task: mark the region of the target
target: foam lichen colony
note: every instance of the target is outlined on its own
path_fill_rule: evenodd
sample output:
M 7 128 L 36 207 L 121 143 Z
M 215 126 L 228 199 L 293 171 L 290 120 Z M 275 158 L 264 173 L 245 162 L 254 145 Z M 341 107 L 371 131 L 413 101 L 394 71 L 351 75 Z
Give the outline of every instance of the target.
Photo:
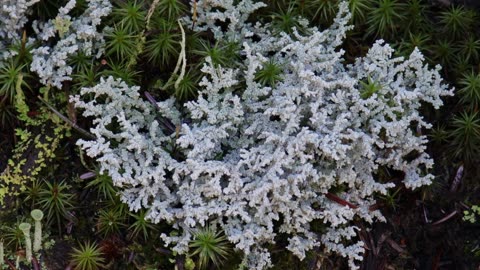
M 41 0 L 32 0 L 28 1 L 24 0 L 5 0 L 1 2 L 0 13 L 0 18 L 3 18 L 0 22 L 0 38 L 4 41 L 16 41 L 20 40 L 21 36 L 21 30 L 27 22 L 28 20 L 26 16 L 29 8 Z
M 375 203 L 374 194 L 384 194 L 395 184 L 377 182 L 374 175 L 381 167 L 404 172 L 404 184 L 411 189 L 431 183 L 433 176 L 427 172 L 433 162 L 425 152 L 426 136 L 417 134 L 416 129 L 431 128 L 418 112 L 422 103 L 431 103 L 436 109 L 443 104 L 439 97 L 452 93 L 441 82 L 439 67 L 432 70 L 425 65 L 423 56 L 417 49 L 406 59 L 392 57 L 393 49 L 381 41 L 376 42 L 365 56 L 348 65 L 343 64 L 343 51 L 338 49 L 345 37 L 350 16 L 345 2 L 341 4 L 334 25 L 323 31 L 310 27 L 305 35 L 296 31 L 291 35 L 272 32 L 269 24 L 250 25 L 247 21 L 248 15 L 263 5 L 246 0 L 234 5 L 232 1 L 195 1 L 200 9 L 194 25 L 197 30 L 210 30 L 218 37 L 243 44 L 243 61 L 232 67 L 215 66 L 208 57 L 202 69 L 204 74 L 198 98 L 176 109 L 173 99 L 157 103 L 160 109 L 155 108 L 141 98 L 139 88 L 110 77 L 94 87 L 82 89 L 81 94 L 71 98 L 77 107 L 84 110 L 84 116 L 93 116 L 95 120 L 91 131 L 98 139 L 91 141 L 80 140 L 78 144 L 100 163 L 102 170 L 108 172 L 116 185 L 122 187 L 122 199 L 133 210 L 148 208 L 148 218 L 155 222 L 166 221 L 181 229 L 182 236 L 161 236 L 167 244 L 173 244 L 176 251 L 184 254 L 192 237 L 190 228 L 214 223 L 222 229 L 229 240 L 246 255 L 246 262 L 250 269 L 262 269 L 271 265 L 269 252 L 266 247 L 279 233 L 289 235 L 288 249 L 303 260 L 307 251 L 319 246 L 348 258 L 350 267 L 355 268 L 355 260 L 362 260 L 363 243 L 355 239 L 357 229 L 351 222 L 356 217 L 368 222 L 383 220 L 382 213 L 368 208 Z M 263 86 L 255 80 L 255 73 L 268 61 L 273 61 L 282 67 L 281 80 L 273 87 Z M 190 123 L 182 125 L 179 135 L 166 133 L 156 115 L 161 115 L 180 125 L 181 110 L 191 117 Z M 359 207 L 352 208 L 328 199 L 325 194 L 339 186 L 347 187 L 337 196 Z M 311 230 L 310 223 L 320 219 L 328 228 L 321 236 Z M 180 155 L 172 156 L 169 146 L 173 140 Z M 228 27 L 219 28 L 214 21 L 222 21 Z M 83 101 L 89 95 L 96 95 L 93 100 Z M 415 157 L 407 160 L 405 156 L 413 153 Z M 111 128 L 114 122 L 118 128 Z
M 28 1 L 24 0 L 5 0 L 0 3 L 0 67 L 2 67 L 6 60 L 16 53 L 6 49 L 9 45 L 20 42 L 22 35 L 22 30 L 24 26 L 28 21 L 27 16 L 30 10 L 28 9 L 41 0 L 32 0 Z M 31 39 L 30 42 L 34 42 Z
M 57 17 L 45 23 L 39 23 L 35 22 L 33 26 L 38 36 L 38 40 L 44 42 L 57 35 L 61 38 L 58 41 L 53 47 L 49 46 L 41 46 L 32 50 L 33 58 L 31 66 L 31 70 L 37 73 L 42 83 L 46 85 L 61 88 L 62 82 L 70 80 L 73 68 L 67 64 L 69 57 L 81 53 L 90 56 L 100 57 L 104 50 L 104 42 L 103 35 L 98 28 L 103 17 L 107 16 L 111 12 L 112 6 L 108 0 L 87 0 L 88 7 L 80 17 L 72 18 L 68 13 L 76 6 L 76 0 L 70 0 L 64 7 L 60 8 Z

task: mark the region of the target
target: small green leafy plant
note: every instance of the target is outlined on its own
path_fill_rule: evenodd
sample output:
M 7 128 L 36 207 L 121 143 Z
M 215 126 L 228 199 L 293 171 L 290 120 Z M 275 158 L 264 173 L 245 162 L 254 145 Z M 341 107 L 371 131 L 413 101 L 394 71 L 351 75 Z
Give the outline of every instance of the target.
M 257 71 L 255 78 L 258 82 L 264 86 L 271 86 L 271 87 L 275 86 L 275 84 L 281 80 L 281 75 L 280 75 L 282 71 L 281 65 L 275 63 L 273 59 L 268 60 L 259 71 Z
M 0 65 L 0 101 L 8 100 L 12 104 L 16 95 L 18 85 L 24 89 L 29 89 L 30 86 L 26 83 L 25 79 L 27 79 L 28 74 L 23 71 L 26 67 L 26 65 L 17 65 L 13 62 L 10 62 L 2 67 Z
M 94 270 L 102 268 L 103 264 L 105 260 L 102 256 L 102 252 L 98 246 L 98 245 L 94 243 L 87 242 L 79 245 L 79 248 L 74 248 L 71 254 L 71 262 L 74 266 L 74 270 Z
M 477 221 L 477 216 L 480 216 L 480 205 L 474 205 L 471 207 L 471 211 L 467 210 L 463 211 L 463 218 L 461 218 L 465 221 L 473 224 L 474 223 Z
M 146 13 L 143 7 L 143 1 L 139 1 L 135 0 L 136 1 L 130 1 L 120 2 L 120 5 L 118 7 L 114 8 L 112 14 L 115 21 L 120 22 L 129 33 L 136 33 L 140 32 L 143 28 L 145 23 L 144 18 L 145 20 Z
M 96 226 L 99 234 L 105 237 L 114 234 L 119 234 L 122 228 L 125 227 L 124 218 L 121 212 L 116 209 L 107 209 L 105 210 L 101 210 L 98 215 Z
M 459 81 L 460 89 L 458 93 L 460 96 L 460 102 L 472 108 L 477 109 L 480 104 L 480 74 L 472 72 L 465 74 L 463 78 Z
M 129 214 L 133 219 L 134 221 L 127 230 L 130 232 L 129 238 L 133 239 L 142 236 L 143 240 L 147 240 L 152 233 L 157 231 L 157 228 L 150 222 L 146 219 L 146 214 L 148 213 L 144 210 L 141 210 L 137 213 L 129 213 Z
M 440 22 L 444 27 L 443 29 L 445 33 L 450 34 L 454 37 L 458 37 L 458 36 L 467 32 L 472 26 L 474 21 L 474 17 L 473 13 L 462 6 L 451 6 L 448 10 L 442 11 L 439 17 Z
M 68 211 L 73 208 L 74 202 L 74 195 L 69 192 L 71 186 L 67 184 L 65 180 L 59 182 L 55 181 L 53 183 L 45 181 L 43 186 L 38 195 L 39 195 L 38 203 L 43 211 L 45 214 L 46 212 L 47 223 L 50 224 L 55 220 L 58 228 L 58 232 L 61 234 L 62 230 L 62 226 L 63 220 L 67 215 Z
M 190 256 L 197 256 L 197 264 L 200 269 L 211 269 L 210 267 L 214 266 L 218 269 L 222 269 L 220 267 L 223 263 L 230 253 L 230 247 L 226 238 L 220 231 L 215 231 L 212 227 L 208 226 L 207 227 L 201 228 L 194 232 L 194 238 L 189 245 L 189 246 L 193 251 Z
M 455 117 L 452 121 L 452 125 L 453 129 L 451 130 L 450 135 L 452 138 L 451 143 L 454 148 L 454 155 L 463 159 L 464 161 L 469 162 L 473 161 L 477 156 L 480 151 L 480 120 L 476 112 L 468 112 L 464 111 L 459 115 Z
M 94 180 L 90 181 L 86 186 L 88 188 L 95 188 L 97 191 L 98 196 L 104 200 L 113 201 L 114 201 L 117 196 L 117 191 L 112 182 L 111 177 L 106 174 L 97 174 L 97 175 Z
M 395 35 L 400 27 L 400 23 L 405 20 L 405 14 L 404 16 L 405 6 L 397 0 L 380 0 L 377 5 L 372 8 L 367 18 L 367 26 L 368 24 L 367 34 L 372 36 L 379 37 L 387 38 Z

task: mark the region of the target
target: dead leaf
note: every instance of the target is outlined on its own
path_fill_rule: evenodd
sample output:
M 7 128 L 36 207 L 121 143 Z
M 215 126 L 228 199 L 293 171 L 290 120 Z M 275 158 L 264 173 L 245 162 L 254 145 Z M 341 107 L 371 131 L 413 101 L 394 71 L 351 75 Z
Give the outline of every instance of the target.
M 394 241 L 391 239 L 389 238 L 386 240 L 389 245 L 395 250 L 400 253 L 406 253 L 406 251 L 399 245 Z
M 463 177 L 464 167 L 462 164 L 457 170 L 456 174 L 450 188 L 450 192 L 455 192 L 460 184 L 462 177 Z

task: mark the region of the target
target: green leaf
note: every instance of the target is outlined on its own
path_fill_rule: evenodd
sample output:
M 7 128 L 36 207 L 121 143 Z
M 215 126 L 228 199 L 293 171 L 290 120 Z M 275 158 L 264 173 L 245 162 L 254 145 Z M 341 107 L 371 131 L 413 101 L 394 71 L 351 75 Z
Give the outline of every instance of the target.
M 374 94 L 381 90 L 382 88 L 381 84 L 377 82 L 372 80 L 370 76 L 367 77 L 367 82 L 361 81 L 360 80 L 361 88 L 360 97 L 363 99 L 367 99 L 371 97 Z

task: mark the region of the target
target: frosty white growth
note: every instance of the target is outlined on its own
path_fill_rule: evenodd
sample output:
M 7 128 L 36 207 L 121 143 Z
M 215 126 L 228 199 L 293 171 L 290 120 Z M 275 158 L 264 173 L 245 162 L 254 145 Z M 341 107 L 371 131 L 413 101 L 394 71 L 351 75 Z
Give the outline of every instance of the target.
M 40 79 L 43 84 L 56 87 L 61 89 L 63 81 L 71 80 L 72 67 L 67 64 L 68 58 L 75 54 L 82 53 L 88 56 L 94 55 L 98 58 L 102 54 L 104 45 L 103 34 L 98 32 L 98 27 L 101 23 L 101 19 L 110 13 L 112 6 L 108 0 L 87 0 L 88 6 L 82 15 L 76 18 L 73 18 L 67 14 L 75 7 L 76 0 L 70 0 L 64 7 L 60 8 L 59 12 L 56 18 L 43 24 L 34 23 L 34 27 L 38 35 L 38 39 L 44 42 L 58 34 L 60 39 L 53 47 L 47 46 L 40 46 L 32 51 L 33 59 L 31 66 L 31 70 L 37 73 Z
M 102 171 L 108 172 L 116 185 L 122 188 L 122 199 L 133 210 L 148 208 L 148 218 L 155 222 L 166 221 L 183 230 L 183 235 L 177 237 L 162 235 L 163 241 L 175 244 L 173 249 L 181 253 L 187 252 L 192 228 L 214 223 L 221 227 L 230 241 L 246 255 L 246 262 L 250 269 L 263 269 L 271 265 L 269 251 L 265 248 L 280 233 L 289 235 L 289 250 L 302 259 L 307 251 L 319 246 L 347 257 L 351 268 L 356 268 L 354 261 L 362 259 L 363 243 L 355 239 L 357 228 L 350 223 L 355 217 L 370 222 L 384 219 L 379 211 L 369 211 L 376 194 L 385 194 L 394 183 L 378 183 L 373 175 L 382 167 L 405 172 L 404 184 L 411 189 L 431 183 L 433 176 L 427 172 L 433 162 L 425 152 L 427 136 L 417 134 L 416 129 L 431 128 L 418 112 L 422 103 L 429 103 L 437 108 L 443 104 L 440 97 L 452 93 L 442 84 L 438 66 L 433 71 L 427 67 L 420 52 L 416 49 L 408 59 L 392 58 L 393 49 L 382 41 L 376 42 L 365 56 L 348 65 L 343 64 L 343 51 L 338 48 L 345 36 L 350 15 L 346 3 L 341 3 L 333 26 L 323 31 L 310 27 L 307 34 L 273 33 L 269 24 L 250 25 L 246 20 L 249 14 L 262 5 L 249 0 L 242 0 L 237 6 L 231 1 L 197 0 L 197 6 L 202 8 L 196 24 L 197 30 L 212 30 L 218 38 L 225 38 L 243 44 L 244 59 L 234 67 L 214 66 L 208 58 L 202 70 L 204 74 L 198 98 L 177 109 L 173 99 L 158 103 L 158 110 L 140 97 L 139 88 L 110 77 L 91 88 L 83 88 L 81 94 L 70 98 L 85 115 L 95 117 L 92 133 L 98 138 L 92 141 L 79 140 L 78 144 L 100 163 Z M 280 80 L 273 86 L 263 86 L 255 80 L 255 74 L 268 62 L 276 63 L 281 69 Z M 165 132 L 157 116 L 161 115 L 179 126 L 181 110 L 192 118 L 189 124 L 182 124 L 179 136 Z M 336 195 L 359 207 L 344 206 L 328 199 L 325 194 L 343 187 Z M 319 236 L 309 226 L 314 219 L 323 222 L 329 229 Z M 225 31 L 216 27 L 212 20 L 223 20 L 228 26 Z M 94 96 L 93 100 L 83 101 L 88 97 Z

